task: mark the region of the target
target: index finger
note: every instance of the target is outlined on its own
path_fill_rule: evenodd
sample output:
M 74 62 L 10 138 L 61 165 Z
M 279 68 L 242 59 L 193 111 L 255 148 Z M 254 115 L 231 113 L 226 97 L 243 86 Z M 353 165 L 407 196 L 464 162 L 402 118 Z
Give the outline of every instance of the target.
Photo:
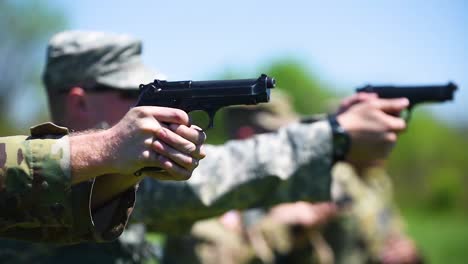
M 340 104 L 339 107 L 338 112 L 343 112 L 347 110 L 349 108 L 354 105 L 365 101 L 374 99 L 378 98 L 377 94 L 373 93 L 369 93 L 359 92 L 360 93 L 353 94 L 353 95 L 343 99 Z
M 186 139 L 197 145 L 200 145 L 204 143 L 206 139 L 206 135 L 204 131 L 200 128 L 196 126 L 193 125 L 190 127 L 185 126 L 176 124 L 171 124 L 169 127 L 172 131 Z
M 406 98 L 398 98 L 394 99 L 379 99 L 375 100 L 375 103 L 377 107 L 378 108 L 384 112 L 393 114 L 394 113 L 399 113 L 405 109 L 409 106 L 409 100 Z
M 182 110 L 174 108 L 165 107 L 153 106 L 141 106 L 144 107 L 148 114 L 152 115 L 156 120 L 160 122 L 173 123 L 183 125 L 189 125 L 190 123 L 188 114 Z

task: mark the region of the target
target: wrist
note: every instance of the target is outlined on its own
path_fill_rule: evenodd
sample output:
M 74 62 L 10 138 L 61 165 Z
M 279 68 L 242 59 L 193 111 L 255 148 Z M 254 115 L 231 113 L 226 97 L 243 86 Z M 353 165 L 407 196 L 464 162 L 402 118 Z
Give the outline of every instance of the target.
M 70 136 L 71 169 L 72 175 L 72 182 L 77 183 L 88 180 L 94 177 L 114 172 L 114 162 L 112 162 L 112 158 L 108 153 L 112 153 L 108 144 L 109 140 L 108 140 L 111 136 L 109 130 L 104 130 L 102 131 L 97 131 L 73 135 Z

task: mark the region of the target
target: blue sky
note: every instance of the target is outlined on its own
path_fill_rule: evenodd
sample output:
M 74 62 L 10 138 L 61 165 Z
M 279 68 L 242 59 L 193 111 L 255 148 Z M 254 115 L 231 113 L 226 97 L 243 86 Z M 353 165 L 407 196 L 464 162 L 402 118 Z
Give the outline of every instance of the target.
M 70 29 L 98 30 L 130 34 L 144 40 L 144 61 L 173 80 L 184 79 L 207 79 L 228 68 L 239 69 L 251 75 L 261 65 L 278 58 L 293 56 L 305 62 L 320 78 L 339 90 L 351 94 L 355 87 L 368 83 L 379 84 L 421 84 L 455 82 L 460 86 L 455 103 L 429 107 L 433 112 L 440 112 L 440 116 L 453 122 L 468 122 L 468 114 L 464 107 L 468 99 L 468 2 L 460 0 L 448 1 L 386 1 L 364 0 L 342 1 L 266 1 L 260 0 L 214 1 L 155 1 L 133 0 L 95 1 L 91 0 L 65 1 L 51 0 L 50 4 L 61 6 L 66 12 L 70 20 Z

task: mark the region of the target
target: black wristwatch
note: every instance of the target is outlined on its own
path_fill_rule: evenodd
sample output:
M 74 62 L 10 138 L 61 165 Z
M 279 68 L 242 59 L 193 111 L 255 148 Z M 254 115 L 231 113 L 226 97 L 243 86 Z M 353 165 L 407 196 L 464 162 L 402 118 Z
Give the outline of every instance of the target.
M 336 118 L 336 115 L 333 114 L 328 116 L 328 120 L 330 124 L 332 132 L 333 146 L 333 161 L 335 162 L 339 161 L 343 161 L 348 153 L 351 143 L 351 139 L 348 133 L 341 127 Z

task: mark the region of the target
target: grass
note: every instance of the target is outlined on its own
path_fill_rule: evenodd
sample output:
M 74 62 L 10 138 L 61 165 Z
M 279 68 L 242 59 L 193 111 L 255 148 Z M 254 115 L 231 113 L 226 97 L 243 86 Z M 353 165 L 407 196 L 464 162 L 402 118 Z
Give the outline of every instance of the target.
M 458 213 L 434 213 L 421 211 L 405 210 L 404 213 L 408 226 L 408 232 L 413 237 L 428 263 L 442 263 L 446 264 L 467 263 L 468 255 L 468 216 Z

